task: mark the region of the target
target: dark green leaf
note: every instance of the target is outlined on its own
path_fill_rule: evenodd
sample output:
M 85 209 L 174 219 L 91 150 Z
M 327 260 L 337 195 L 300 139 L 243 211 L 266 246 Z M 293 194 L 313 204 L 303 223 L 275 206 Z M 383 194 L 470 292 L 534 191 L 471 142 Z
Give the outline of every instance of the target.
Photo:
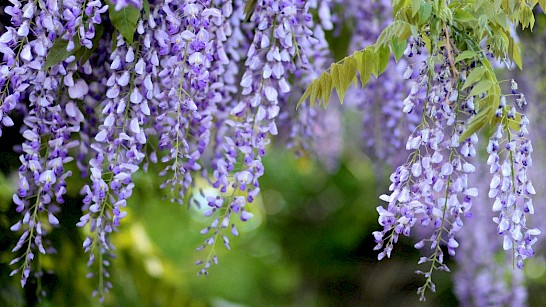
M 148 0 L 144 0 L 143 3 L 143 8 L 145 13 L 145 17 L 148 18 L 149 18 L 150 14 L 151 14 L 149 1 Z
M 74 42 L 75 45 L 73 51 L 67 51 L 68 41 L 58 38 L 50 49 L 46 57 L 45 63 L 43 69 L 45 70 L 51 67 L 60 63 L 65 60 L 71 55 L 75 53 L 81 46 L 78 42 Z
M 140 17 L 140 10 L 133 6 L 129 5 L 118 11 L 115 10 L 115 6 L 109 1 L 106 2 L 109 4 L 108 13 L 113 26 L 119 31 L 128 45 L 132 44 L 134 40 L 134 35 L 136 31 L 138 21 Z
M 104 33 L 104 26 L 101 24 L 95 26 L 95 36 L 92 41 L 93 45 L 94 46 L 90 49 L 85 48 L 81 48 L 76 52 L 74 54 L 77 60 L 82 64 L 84 64 L 97 49 L 99 45 L 99 42 L 102 37 Z
M 250 19 L 255 9 L 257 2 L 257 0 L 246 0 L 246 3 L 244 8 L 245 22 L 248 22 Z

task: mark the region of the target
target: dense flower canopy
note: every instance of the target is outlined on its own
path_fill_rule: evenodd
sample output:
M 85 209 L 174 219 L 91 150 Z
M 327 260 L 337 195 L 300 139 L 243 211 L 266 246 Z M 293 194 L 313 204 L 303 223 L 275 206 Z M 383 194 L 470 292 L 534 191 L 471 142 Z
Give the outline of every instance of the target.
M 539 230 L 527 223 L 534 210 L 532 197 L 536 192 L 529 174 L 532 150 L 528 117 L 523 112 L 526 101 L 515 80 L 509 81 L 509 94 L 497 78 L 491 63 L 521 66 L 521 57 L 512 33 L 512 26 L 533 27 L 529 13 L 535 4 L 525 4 L 517 9 L 488 1 L 476 6 L 458 1 L 420 1 L 290 0 L 115 0 L 52 0 L 26 1 L 10 0 L 3 12 L 10 18 L 0 37 L 0 133 L 17 123 L 12 118 L 22 118 L 20 133 L 25 141 L 15 149 L 20 155 L 17 190 L 12 200 L 22 219 L 10 228 L 21 236 L 14 246 L 13 275 L 18 274 L 23 288 L 31 274 L 39 279 L 41 268 L 36 255 L 55 252 L 46 235 L 59 223 L 58 217 L 74 171 L 88 180 L 81 188 L 82 214 L 76 226 L 83 228 L 82 246 L 89 256 L 90 278 L 96 278 L 99 299 L 111 288 L 108 269 L 114 249 L 109 236 L 122 225 L 133 190 L 135 173 L 148 170 L 150 163 L 161 165 L 164 193 L 173 203 L 188 204 L 192 194 L 201 193 L 207 204 L 204 212 L 211 224 L 203 230 L 202 259 L 197 262 L 200 274 L 207 274 L 211 265 L 219 262 L 215 250 L 217 241 L 230 249 L 229 237 L 239 235 L 235 221 L 252 219 L 252 205 L 261 190 L 259 180 L 265 171 L 262 159 L 273 139 L 298 152 L 314 151 L 326 165 L 334 165 L 340 150 L 341 128 L 338 109 L 333 106 L 324 112 L 310 106 L 318 99 L 326 106 L 334 87 L 339 97 L 363 112 L 362 149 L 372 158 L 381 159 L 394 169 L 388 194 L 379 197 L 389 205 L 377 207 L 381 229 L 373 233 L 380 259 L 390 257 L 399 236 L 419 232 L 418 250 L 430 246 L 430 256 L 423 256 L 420 263 L 427 263 L 424 286 L 418 290 L 423 299 L 427 289 L 435 290 L 431 274 L 436 270 L 450 271 L 443 259 L 446 245 L 448 254 L 454 256 L 461 240 L 457 235 L 471 215 L 480 192 L 489 196 L 503 248 L 512 252 L 517 267 L 523 268 L 524 260 L 533 256 Z M 336 34 L 346 20 L 358 20 L 348 49 L 354 53 L 329 67 L 333 60 L 325 32 Z M 470 177 L 484 173 L 483 163 L 489 167 L 489 187 L 477 189 Z M 199 176 L 216 192 L 201 192 L 196 183 Z M 487 151 L 486 161 L 479 161 L 479 145 Z M 348 90 L 351 82 L 362 87 Z M 310 97 L 311 105 L 301 104 Z

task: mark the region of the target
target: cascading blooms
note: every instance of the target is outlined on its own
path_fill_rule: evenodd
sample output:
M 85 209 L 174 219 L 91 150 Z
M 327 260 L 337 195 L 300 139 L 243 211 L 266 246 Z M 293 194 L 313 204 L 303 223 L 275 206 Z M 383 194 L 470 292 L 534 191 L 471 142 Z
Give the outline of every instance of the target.
M 22 134 L 25 140 L 20 149 L 19 188 L 13 199 L 22 218 L 10 228 L 22 235 L 13 250 L 18 256 L 10 263 L 16 266 L 11 275 L 20 274 L 23 288 L 32 272 L 38 279 L 42 273 L 38 256 L 55 251 L 47 240 L 47 233 L 60 222 L 57 218 L 67 190 L 66 179 L 73 174 L 66 165 L 75 160 L 77 167 L 90 182 L 80 190 L 83 197 L 82 216 L 76 226 L 88 228 L 82 247 L 89 254 L 90 278 L 96 278 L 98 286 L 94 294 L 102 300 L 111 286 L 108 269 L 114 248 L 109 235 L 118 228 L 126 215 L 125 208 L 134 188 L 133 175 L 140 169 L 147 170 L 149 163 L 160 163 L 164 168 L 160 175 L 166 179 L 162 185 L 171 201 L 182 203 L 195 187 L 195 176 L 202 176 L 218 193 L 206 196 L 212 224 L 201 232 L 209 235 L 200 249 L 208 249 L 205 258 L 196 264 L 202 265 L 199 274 L 206 274 L 212 262 L 218 263 L 214 248 L 219 239 L 229 249 L 228 233 L 238 235 L 234 219 L 245 221 L 252 218 L 250 206 L 260 191 L 258 178 L 264 174 L 262 160 L 271 136 L 277 134 L 277 118 L 288 118 L 290 76 L 316 74 L 324 67 L 310 69 L 310 65 L 320 65 L 327 46 L 321 26 L 313 24 L 312 11 L 318 8 L 318 1 L 282 0 L 262 0 L 247 8 L 242 0 L 186 1 L 113 1 L 52 0 L 32 2 L 11 1 L 5 10 L 11 21 L 0 38 L 1 65 L 0 128 L 14 126 L 12 115 L 23 117 Z M 304 140 L 305 131 L 295 130 L 290 138 Z
M 534 256 L 533 245 L 541 231 L 528 225 L 528 219 L 534 212 L 532 197 L 536 192 L 527 173 L 532 163 L 531 154 L 533 150 L 529 136 L 529 119 L 515 108 L 522 108 L 526 103 L 523 94 L 517 93 L 517 83 L 513 80 L 509 81 L 510 94 L 504 94 L 491 64 L 493 59 L 521 68 L 522 60 L 512 30 L 512 25 L 532 28 L 534 21 L 532 10 L 536 3 L 530 4 L 525 3 L 516 8 L 510 4 L 489 2 L 473 3 L 454 1 L 417 1 L 393 1 L 393 21 L 382 30 L 375 43 L 360 50 L 334 64 L 311 83 L 299 101 L 299 106 L 309 98 L 312 106 L 317 100 L 326 108 L 334 87 L 342 103 L 351 83 L 360 84 L 364 90 L 378 85 L 370 79 L 373 74 L 376 78 L 386 70 L 392 53 L 398 65 L 408 61 L 401 77 L 412 80 L 407 98 L 400 104 L 391 104 L 406 114 L 406 122 L 415 124 L 407 140 L 406 149 L 409 153 L 405 162 L 400 163 L 390 177 L 389 194 L 379 197 L 389 205 L 377 207 L 379 222 L 383 229 L 374 233 L 379 260 L 390 256 L 400 235 L 409 236 L 417 224 L 421 235 L 428 228 L 431 236 L 415 243 L 415 248 L 422 249 L 428 245 L 432 254 L 421 257 L 419 264 L 429 264 L 425 271 L 416 271 L 425 276 L 425 284 L 416 291 L 424 301 L 427 289 L 435 291 L 432 275 L 435 270 L 450 271 L 444 261 L 445 248 L 452 257 L 460 244 L 455 234 L 464 226 L 464 220 L 472 217 L 473 198 L 478 196 L 478 188 L 469 185 L 469 178 L 476 170 L 477 145 L 480 138 L 490 138 L 485 150 L 489 155 L 486 162 L 492 175 L 487 196 L 492 199 L 492 211 L 499 215 L 493 218 L 503 242 L 503 249 L 511 251 L 514 265 L 521 269 L 524 259 Z M 393 149 L 401 135 L 397 133 L 384 138 Z M 385 156 L 393 162 L 391 153 L 374 147 L 373 155 Z M 391 100 L 385 99 L 380 108 L 385 109 Z M 463 290 L 459 292 L 463 300 L 469 294 Z M 507 98 L 515 97 L 514 105 L 508 104 Z M 380 138 L 371 136 L 372 143 Z M 421 120 L 415 122 L 416 113 Z M 375 127 L 368 127 L 373 133 Z
M 508 104 L 489 62 L 491 56 L 521 65 L 519 50 L 510 33 L 509 22 L 532 27 L 529 3 L 517 8 L 485 0 L 481 4 L 421 0 L 393 2 L 395 19 L 380 33 L 388 3 L 376 2 L 368 13 L 366 2 L 321 0 L 181 0 L 48 0 L 32 2 L 11 1 L 4 11 L 11 21 L 0 38 L 0 131 L 15 124 L 13 118 L 23 118 L 18 189 L 12 199 L 22 219 L 10 228 L 22 234 L 12 251 L 17 253 L 11 275 L 20 274 L 23 288 L 31 275 L 41 278 L 40 255 L 54 252 L 46 234 L 60 222 L 57 217 L 67 192 L 68 164 L 73 162 L 89 183 L 82 187 L 83 204 L 79 227 L 86 227 L 83 249 L 89 254 L 90 278 L 96 278 L 98 286 L 94 294 L 102 300 L 111 287 L 108 269 L 114 248 L 109 237 L 121 224 L 134 187 L 133 174 L 153 163 L 161 164 L 165 192 L 172 202 L 184 203 L 195 187 L 196 176 L 202 176 L 217 192 L 206 197 L 211 224 L 200 232 L 207 237 L 198 249 L 207 251 L 199 262 L 199 274 L 207 274 L 212 263 L 218 263 L 215 247 L 220 240 L 229 250 L 229 234 L 238 235 L 235 219 L 246 221 L 252 218 L 251 205 L 260 192 L 259 179 L 265 172 L 262 160 L 272 136 L 285 132 L 284 140 L 292 148 L 317 150 L 327 165 L 332 163 L 339 151 L 340 127 L 336 113 L 323 113 L 305 105 L 294 113 L 293 96 L 322 100 L 326 106 L 334 86 L 342 101 L 351 82 L 374 87 L 357 93 L 365 123 L 384 118 L 387 128 L 379 131 L 364 128 L 365 148 L 373 156 L 394 163 L 393 155 L 407 142 L 408 157 L 391 176 L 390 194 L 380 197 L 390 205 L 378 208 L 381 231 L 374 232 L 380 259 L 390 255 L 400 234 L 408 236 L 416 224 L 433 229 L 430 238 L 419 241 L 417 249 L 429 245 L 433 253 L 419 262 L 430 264 L 420 296 L 433 287 L 432 271 L 445 270 L 443 245 L 452 256 L 459 244 L 455 237 L 479 192 L 467 182 L 473 172 L 480 129 L 487 126 L 493 129 L 487 149 L 492 176 L 489 193 L 504 248 L 512 251 L 518 267 L 534 253 L 532 247 L 540 231 L 527 226 L 527 216 L 534 213 L 531 196 L 536 193 L 526 171 L 532 162 L 527 118 Z M 352 18 L 370 21 L 371 28 L 360 22 L 354 37 L 364 37 L 350 48 L 357 51 L 321 74 L 329 57 L 324 30 L 331 30 L 338 17 L 330 11 L 335 5 L 349 5 Z M 386 83 L 369 81 L 384 72 L 390 61 L 391 50 L 397 63 Z M 383 96 L 386 104 L 368 103 L 370 94 Z

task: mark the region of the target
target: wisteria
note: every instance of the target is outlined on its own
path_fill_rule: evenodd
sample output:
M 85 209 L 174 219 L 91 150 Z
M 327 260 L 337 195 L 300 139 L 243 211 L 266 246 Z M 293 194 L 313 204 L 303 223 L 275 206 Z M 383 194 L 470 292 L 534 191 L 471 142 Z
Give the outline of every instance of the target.
M 435 270 L 450 271 L 444 259 L 455 256 L 461 244 L 467 262 L 481 231 L 500 235 L 487 251 L 491 254 L 501 245 L 515 268 L 522 269 L 526 259 L 533 257 L 541 230 L 533 225 L 535 188 L 532 182 L 532 116 L 525 115 L 527 101 L 515 80 L 498 81 L 492 62 L 521 67 L 521 55 L 511 31 L 517 26 L 533 28 L 532 6 L 524 3 L 520 9 L 488 0 L 478 5 L 455 0 L 446 3 L 339 0 L 181 0 L 56 0 L 30 1 L 9 0 L 3 11 L 9 21 L 0 37 L 0 134 L 16 125 L 23 140 L 14 150 L 20 155 L 13 204 L 21 218 L 9 228 L 20 236 L 13 245 L 12 275 L 18 275 L 23 288 L 31 277 L 39 280 L 43 274 L 39 256 L 57 252 L 47 236 L 58 223 L 74 170 L 87 181 L 77 188 L 83 200 L 78 225 L 95 289 L 93 293 L 102 303 L 113 285 L 109 279 L 115 248 L 110 236 L 124 225 L 135 186 L 135 175 L 158 166 L 163 196 L 171 202 L 190 206 L 202 197 L 201 210 L 210 223 L 200 231 L 203 236 L 195 273 L 207 276 L 212 264 L 218 264 L 217 242 L 230 249 L 230 238 L 239 235 L 238 223 L 253 219 L 254 204 L 261 194 L 260 179 L 266 172 L 263 161 L 270 144 L 277 142 L 298 154 L 314 153 L 331 171 L 335 169 L 343 148 L 343 108 L 330 105 L 327 111 L 312 107 L 316 100 L 326 107 L 335 88 L 339 101 L 357 109 L 362 118 L 360 146 L 377 165 L 378 181 L 385 165 L 393 169 L 387 193 L 378 197 L 388 205 L 377 206 L 380 229 L 373 232 L 379 259 L 390 258 L 401 235 L 418 237 L 415 246 L 424 254 L 419 261 L 426 282 L 417 291 L 423 301 L 428 290 L 436 290 L 432 277 Z M 334 63 L 332 42 L 346 23 L 353 22 L 348 49 L 352 54 Z M 462 288 L 457 288 L 461 300 L 483 304 Z M 488 187 L 473 184 L 488 169 Z M 523 296 L 514 295 L 498 302 L 521 302 Z M 486 291 L 484 304 L 489 304 L 496 290 Z M 469 222 L 475 210 L 481 223 Z

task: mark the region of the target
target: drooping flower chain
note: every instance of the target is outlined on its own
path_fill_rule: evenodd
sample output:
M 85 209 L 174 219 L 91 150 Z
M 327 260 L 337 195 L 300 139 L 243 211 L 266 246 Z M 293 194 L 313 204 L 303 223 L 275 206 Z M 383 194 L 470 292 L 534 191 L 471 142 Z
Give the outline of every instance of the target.
M 384 229 L 373 233 L 377 243 L 375 250 L 381 250 L 377 258 L 390 257 L 393 247 L 401 234 L 409 236 L 413 227 L 418 223 L 425 228 L 432 228 L 432 234 L 429 239 L 420 240 L 414 247 L 422 249 L 428 241 L 433 254 L 420 259 L 419 263 L 430 263 L 430 269 L 425 272 L 417 271 L 426 277 L 425 285 L 417 290 L 423 300 L 426 289 L 436 289 L 431 277 L 434 270 L 450 270 L 445 264 L 443 251 L 439 246 L 446 244 L 450 255 L 454 255 L 458 244 L 454 234 L 462 227 L 463 222 L 462 218 L 467 215 L 472 205 L 472 198 L 478 195 L 477 188 L 469 187 L 467 176 L 476 169 L 467 158 L 476 155 L 474 145 L 477 141 L 476 134 L 459 143 L 464 126 L 463 112 L 459 105 L 460 93 L 451 75 L 449 64 L 445 60 L 436 67 L 429 67 L 429 63 L 423 62 L 419 74 L 420 78 L 416 78 L 414 82 L 427 89 L 425 94 L 418 90 L 411 102 L 411 108 L 404 108 L 407 113 L 423 104 L 423 118 L 421 123 L 409 138 L 405 148 L 411 151 L 407 162 L 398 167 L 390 177 L 392 183 L 389 188 L 391 195 L 381 195 L 381 199 L 389 203 L 387 209 L 378 206 L 379 222 Z

